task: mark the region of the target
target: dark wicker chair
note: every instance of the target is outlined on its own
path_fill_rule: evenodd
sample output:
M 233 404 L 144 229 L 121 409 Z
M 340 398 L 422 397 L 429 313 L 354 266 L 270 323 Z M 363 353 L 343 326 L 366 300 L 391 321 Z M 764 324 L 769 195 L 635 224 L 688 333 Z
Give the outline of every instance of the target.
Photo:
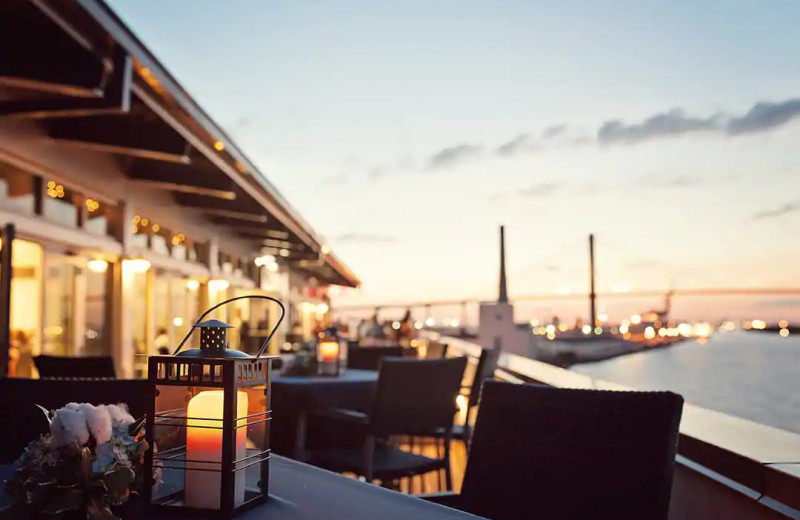
M 364 432 L 365 439 L 362 447 L 320 450 L 312 452 L 311 463 L 337 472 L 351 472 L 363 476 L 369 481 L 376 479 L 385 484 L 393 480 L 445 469 L 448 489 L 452 489 L 449 465 L 449 448 L 443 458 L 432 458 L 401 450 L 385 440 L 393 436 L 404 436 L 414 431 L 444 429 L 448 438 L 456 406 L 455 402 L 460 386 L 466 364 L 466 358 L 457 358 L 430 360 L 385 358 L 381 362 L 378 381 L 372 408 L 370 414 L 349 410 L 332 410 L 322 413 L 327 416 L 334 417 L 360 425 Z
M 447 353 L 448 348 L 448 344 L 444 343 L 436 342 L 432 341 L 427 344 L 425 359 L 438 359 L 445 358 Z
M 112 378 L 116 377 L 115 369 L 113 359 L 109 356 L 64 357 L 58 356 L 41 355 L 34 358 L 34 363 L 40 377 L 70 377 L 75 378 L 79 377 L 88 378 Z
M 0 383 L 0 417 L 8 418 L 0 422 L 0 464 L 6 464 L 14 461 L 20 456 L 25 446 L 39 435 L 48 432 L 48 425 L 43 413 L 36 405 L 40 405 L 47 409 L 57 409 L 71 402 L 89 402 L 95 404 L 105 404 L 126 403 L 134 417 L 139 417 L 145 414 L 151 401 L 154 397 L 152 385 L 145 380 L 85 379 L 41 379 L 1 378 Z
M 533 516 L 558 520 L 598 519 L 619 520 L 663 520 L 667 518 L 683 400 L 681 396 L 668 392 L 621 392 L 563 389 L 488 381 L 484 384 L 461 495 L 442 495 L 432 500 L 495 520 L 513 520 Z
M 367 346 L 348 349 L 348 359 L 347 364 L 348 368 L 367 370 L 378 370 L 381 360 L 388 357 L 403 357 L 405 354 L 405 347 L 399 346 Z

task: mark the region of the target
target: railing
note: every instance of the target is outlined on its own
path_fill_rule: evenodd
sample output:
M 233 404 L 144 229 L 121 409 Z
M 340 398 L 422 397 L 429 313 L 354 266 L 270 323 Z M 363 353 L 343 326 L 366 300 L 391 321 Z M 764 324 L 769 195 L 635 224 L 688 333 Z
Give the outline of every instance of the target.
M 800 518 L 800 435 L 758 423 L 685 403 L 681 424 L 677 463 L 716 481 L 754 500 L 791 518 Z M 561 388 L 579 388 L 605 390 L 633 390 L 628 387 L 577 373 L 518 355 L 503 353 L 500 357 L 496 377 L 513 382 L 535 382 Z M 451 337 L 440 337 L 434 334 L 432 338 L 449 344 L 448 354 L 465 355 L 472 357 L 480 356 L 481 347 L 474 343 Z

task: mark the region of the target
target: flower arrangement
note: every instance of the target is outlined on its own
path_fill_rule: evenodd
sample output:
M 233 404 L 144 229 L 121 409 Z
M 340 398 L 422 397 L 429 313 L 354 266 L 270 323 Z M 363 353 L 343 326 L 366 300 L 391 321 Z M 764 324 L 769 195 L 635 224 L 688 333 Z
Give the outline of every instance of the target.
M 44 410 L 50 425 L 50 432 L 29 444 L 18 461 L 15 475 L 5 482 L 5 489 L 15 502 L 3 512 L 10 518 L 18 519 L 59 518 L 85 518 L 89 520 L 113 520 L 117 518 L 110 508 L 126 503 L 132 493 L 136 493 L 144 484 L 143 457 L 149 446 L 144 438 L 144 419 L 134 420 L 124 404 L 100 405 L 71 403 L 55 411 Z

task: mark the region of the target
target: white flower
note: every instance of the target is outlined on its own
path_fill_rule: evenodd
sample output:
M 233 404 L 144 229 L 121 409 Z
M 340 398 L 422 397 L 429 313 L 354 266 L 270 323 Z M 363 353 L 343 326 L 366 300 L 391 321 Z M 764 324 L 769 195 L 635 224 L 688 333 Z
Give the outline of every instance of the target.
M 109 413 L 114 425 L 119 424 L 128 425 L 134 423 L 134 418 L 130 414 L 128 410 L 127 405 L 123 403 L 113 404 L 105 405 Z
M 73 408 L 64 407 L 56 411 L 55 416 L 50 426 L 52 445 L 57 448 L 73 443 L 82 445 L 88 442 L 90 434 L 84 414 Z
M 112 429 L 112 418 L 106 406 L 95 406 L 85 403 L 80 405 L 80 410 L 84 415 L 88 429 L 98 445 L 106 443 L 111 439 Z

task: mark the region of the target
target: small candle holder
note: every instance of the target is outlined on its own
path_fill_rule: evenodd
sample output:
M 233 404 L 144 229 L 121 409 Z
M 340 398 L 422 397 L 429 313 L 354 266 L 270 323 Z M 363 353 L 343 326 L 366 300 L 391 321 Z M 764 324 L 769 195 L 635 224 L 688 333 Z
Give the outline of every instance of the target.
M 226 518 L 267 499 L 269 479 L 269 424 L 271 419 L 270 394 L 271 358 L 263 355 L 285 314 L 284 306 L 276 299 L 258 295 L 236 297 L 218 304 L 204 313 L 171 356 L 150 356 L 148 378 L 154 384 L 155 394 L 147 419 L 147 439 L 151 447 L 145 458 L 145 474 L 151 477 L 152 486 L 145 486 L 143 496 L 145 504 L 152 509 L 166 509 L 175 513 L 198 514 Z M 200 321 L 218 307 L 245 298 L 265 299 L 277 303 L 281 310 L 280 318 L 255 357 L 228 347 L 226 330 L 233 327 L 219 320 Z M 199 349 L 181 350 L 196 329 L 200 331 Z
M 337 376 L 343 373 L 347 364 L 347 344 L 342 339 L 335 328 L 329 328 L 318 336 L 316 347 L 317 371 L 319 375 L 328 376 Z

